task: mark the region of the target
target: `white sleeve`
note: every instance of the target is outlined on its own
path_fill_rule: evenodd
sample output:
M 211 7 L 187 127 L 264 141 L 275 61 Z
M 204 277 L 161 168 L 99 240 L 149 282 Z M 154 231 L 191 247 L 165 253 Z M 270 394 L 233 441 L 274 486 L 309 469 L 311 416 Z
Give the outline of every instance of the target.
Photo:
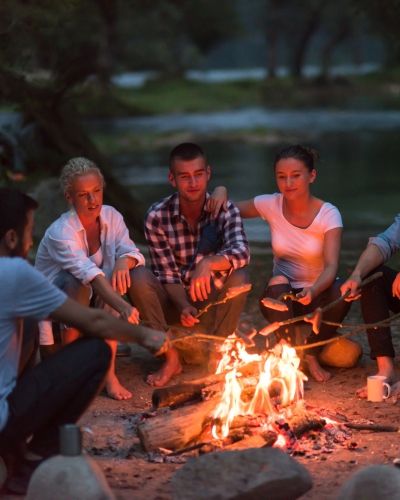
M 341 215 L 338 209 L 333 205 L 327 203 L 324 211 L 323 218 L 323 227 L 324 233 L 332 229 L 337 228 L 342 228 L 343 224 Z
M 271 218 L 271 216 L 276 209 L 276 205 L 278 200 L 277 198 L 277 194 L 262 194 L 264 195 L 259 195 L 254 198 L 254 205 L 256 209 L 259 213 L 261 218 L 267 221 Z

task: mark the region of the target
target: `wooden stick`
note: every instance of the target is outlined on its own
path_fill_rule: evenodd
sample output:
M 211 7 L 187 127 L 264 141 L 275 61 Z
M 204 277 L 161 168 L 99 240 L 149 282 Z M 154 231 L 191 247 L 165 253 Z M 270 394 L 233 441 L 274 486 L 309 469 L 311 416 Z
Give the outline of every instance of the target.
M 374 432 L 399 432 L 399 427 L 395 426 L 388 425 L 372 424 L 363 424 L 349 423 L 345 423 L 344 425 L 349 428 L 357 430 L 368 430 Z

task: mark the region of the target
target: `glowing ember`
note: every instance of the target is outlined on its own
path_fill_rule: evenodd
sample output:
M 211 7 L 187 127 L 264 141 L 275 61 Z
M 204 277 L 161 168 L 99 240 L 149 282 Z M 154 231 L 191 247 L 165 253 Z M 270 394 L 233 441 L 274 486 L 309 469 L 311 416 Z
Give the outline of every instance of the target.
M 218 365 L 216 374 L 227 372 L 225 378 L 225 384 L 220 403 L 216 407 L 212 415 L 215 421 L 211 433 L 216 440 L 228 436 L 231 423 L 236 416 L 241 415 L 264 414 L 266 418 L 266 425 L 277 418 L 284 418 L 291 410 L 287 407 L 303 399 L 303 382 L 308 379 L 299 369 L 300 360 L 297 356 L 295 349 L 285 344 L 278 344 L 264 355 L 252 354 L 247 353 L 244 344 L 234 336 L 229 336 L 221 348 L 222 358 Z M 244 392 L 246 382 L 240 370 L 251 361 L 255 363 L 258 373 L 254 383 L 254 393 L 248 398 L 248 391 Z

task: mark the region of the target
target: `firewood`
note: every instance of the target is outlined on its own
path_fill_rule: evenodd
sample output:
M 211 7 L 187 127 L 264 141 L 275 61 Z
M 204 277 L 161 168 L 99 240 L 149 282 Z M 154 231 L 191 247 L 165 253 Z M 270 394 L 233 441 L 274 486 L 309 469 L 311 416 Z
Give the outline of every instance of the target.
M 372 424 L 362 424 L 350 423 L 351 422 L 343 424 L 347 427 L 356 430 L 367 430 L 375 432 L 399 432 L 399 427 L 395 426 L 388 425 Z
M 219 374 L 214 374 L 193 380 L 189 382 L 155 389 L 152 395 L 152 402 L 154 407 L 157 408 L 180 405 L 192 400 L 199 398 L 202 394 L 202 390 L 215 385 L 215 390 L 219 389 L 222 387 L 217 385 L 220 384 L 224 381 L 226 373 Z M 246 384 L 246 375 L 252 376 L 257 371 L 258 363 L 254 362 L 251 362 L 241 368 L 242 378 L 244 385 L 248 385 L 252 383 L 255 384 L 254 380 L 250 381 Z
M 148 419 L 138 426 L 138 435 L 143 447 L 146 451 L 150 451 L 160 448 L 166 448 L 172 450 L 184 448 L 201 434 L 204 423 L 220 400 L 219 396 L 197 404 L 184 407 Z
M 186 402 L 201 398 L 201 393 L 203 386 L 199 384 L 184 383 L 166 387 L 155 389 L 152 394 L 152 403 L 155 408 L 159 408 L 178 405 L 182 404 Z
M 271 432 L 269 436 L 265 434 L 257 434 L 253 435 L 231 444 L 224 447 L 223 450 L 238 450 L 252 448 L 259 448 L 271 446 L 276 442 L 277 435 Z

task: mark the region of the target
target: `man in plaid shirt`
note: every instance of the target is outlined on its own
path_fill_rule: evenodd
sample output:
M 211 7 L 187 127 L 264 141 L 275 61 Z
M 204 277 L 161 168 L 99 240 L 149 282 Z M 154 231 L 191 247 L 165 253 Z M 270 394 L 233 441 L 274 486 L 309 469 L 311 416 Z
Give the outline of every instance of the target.
M 169 181 L 176 190 L 174 194 L 152 205 L 147 214 L 145 224 L 145 233 L 149 248 L 153 273 L 142 267 L 134 270 L 134 302 L 142 318 L 155 328 L 167 331 L 169 324 L 178 321 L 185 327 L 193 327 L 200 322 L 197 317 L 198 311 L 209 303 L 223 299 L 229 288 L 249 283 L 246 267 L 249 261 L 249 250 L 239 211 L 232 203 L 228 202 L 226 211 L 222 210 L 215 217 L 206 208 L 208 196 L 207 187 L 211 174 L 211 170 L 204 153 L 200 147 L 191 143 L 182 143 L 172 150 L 169 161 Z M 228 336 L 234 332 L 247 295 L 241 294 L 223 304 L 211 308 L 201 317 L 201 324 L 195 330 L 215 335 Z M 149 376 L 148 382 L 156 386 L 166 385 L 170 378 L 182 370 L 176 349 L 171 348 L 166 355 L 166 361 L 159 371 Z

